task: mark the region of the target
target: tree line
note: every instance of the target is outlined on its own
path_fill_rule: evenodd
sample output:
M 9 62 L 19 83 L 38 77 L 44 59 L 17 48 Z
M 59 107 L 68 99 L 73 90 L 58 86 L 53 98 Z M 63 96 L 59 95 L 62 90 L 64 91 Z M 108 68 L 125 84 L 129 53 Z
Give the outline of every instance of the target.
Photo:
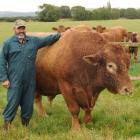
M 44 4 L 40 6 L 39 7 L 40 10 L 37 12 L 36 13 L 37 16 L 35 17 L 20 17 L 0 18 L 0 21 L 15 21 L 15 19 L 20 18 L 25 20 L 28 21 L 28 20 L 49 22 L 56 21 L 63 18 L 63 19 L 68 18 L 69 18 L 73 20 L 80 20 L 78 21 L 85 20 L 106 20 L 123 18 L 132 19 L 140 19 L 140 9 L 130 8 L 125 9 L 111 8 L 111 5 L 109 1 L 107 4 L 107 6 L 95 9 L 86 9 L 85 7 L 81 6 L 75 6 L 71 8 L 68 6 L 62 6 L 60 7 L 53 5 L 48 4 Z
M 107 6 L 91 10 L 89 8 L 89 10 L 82 6 L 75 6 L 71 8 L 68 6 L 63 6 L 59 7 L 52 5 L 48 4 L 44 4 L 39 7 L 40 9 L 41 10 L 37 13 L 39 21 L 56 21 L 62 18 L 72 18 L 74 20 L 102 20 L 117 19 L 121 18 L 134 19 L 140 19 L 140 9 L 130 8 L 125 9 L 111 8 L 111 5 L 109 1 L 107 4 Z

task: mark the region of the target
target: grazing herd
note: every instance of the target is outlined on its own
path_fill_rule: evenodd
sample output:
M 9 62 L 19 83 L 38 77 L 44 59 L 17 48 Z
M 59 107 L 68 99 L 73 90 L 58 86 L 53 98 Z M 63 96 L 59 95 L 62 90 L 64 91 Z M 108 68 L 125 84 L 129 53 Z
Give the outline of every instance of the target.
M 127 30 L 122 27 L 117 27 L 109 28 L 103 27 L 100 25 L 95 28 L 94 26 L 93 29 L 97 30 L 95 31 L 101 33 L 102 36 L 107 40 L 111 42 L 122 42 L 125 38 L 126 33 L 127 35 Z
M 131 32 L 127 32 L 127 30 L 121 27 L 110 28 L 106 28 L 101 26 L 93 27 L 93 29 L 85 25 L 81 25 L 73 28 L 61 26 L 54 28 L 53 26 L 53 30 L 60 32 L 64 32 L 62 36 L 59 41 L 54 44 L 50 47 L 46 47 L 39 50 L 37 55 L 36 64 L 36 78 L 37 82 L 36 89 L 36 96 L 35 100 L 37 108 L 39 115 L 44 116 L 48 116 L 42 105 L 41 100 L 42 96 L 48 96 L 50 103 L 57 94 L 61 94 L 64 98 L 72 117 L 72 129 L 79 129 L 80 127 L 78 116 L 81 107 L 85 113 L 84 122 L 87 123 L 92 121 L 91 111 L 92 111 L 98 97 L 102 90 L 106 89 L 115 94 L 128 95 L 132 94 L 132 87 L 130 79 L 128 73 L 130 62 L 130 56 L 128 52 L 125 47 L 117 44 L 113 44 L 110 42 L 119 42 L 124 41 L 138 42 L 136 33 Z M 135 60 L 137 60 L 137 52 L 136 48 L 129 47 L 129 52 L 135 54 Z M 48 33 L 29 33 L 29 35 L 40 36 L 46 36 Z

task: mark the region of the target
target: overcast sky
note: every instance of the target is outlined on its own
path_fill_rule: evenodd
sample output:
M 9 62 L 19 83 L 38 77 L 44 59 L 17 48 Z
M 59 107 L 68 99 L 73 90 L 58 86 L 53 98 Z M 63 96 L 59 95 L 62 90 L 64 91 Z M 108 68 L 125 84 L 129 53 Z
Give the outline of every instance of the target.
M 108 0 L 1 0 L 0 5 L 0 11 L 14 11 L 25 12 L 34 11 L 38 11 L 38 6 L 43 4 L 46 3 L 56 5 L 56 6 L 67 5 L 71 7 L 74 6 L 79 5 L 83 6 L 87 8 L 98 8 L 106 5 L 106 4 Z M 131 7 L 136 8 L 140 8 L 140 0 L 110 0 L 112 7 L 121 8 L 126 8 Z

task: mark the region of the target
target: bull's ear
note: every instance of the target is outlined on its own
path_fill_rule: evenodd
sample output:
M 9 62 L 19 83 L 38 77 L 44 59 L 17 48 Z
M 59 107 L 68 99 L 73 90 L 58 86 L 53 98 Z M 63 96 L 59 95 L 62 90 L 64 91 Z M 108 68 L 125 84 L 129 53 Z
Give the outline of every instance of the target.
M 65 30 L 71 29 L 71 27 L 66 27 Z
M 52 26 L 52 30 L 57 31 L 58 29 L 59 28 L 53 27 Z
M 96 30 L 96 27 L 92 27 L 93 30 Z
M 93 54 L 95 55 L 91 55 L 83 56 L 83 60 L 89 64 L 96 65 L 100 62 L 101 58 L 102 58 L 101 55 L 97 54 Z

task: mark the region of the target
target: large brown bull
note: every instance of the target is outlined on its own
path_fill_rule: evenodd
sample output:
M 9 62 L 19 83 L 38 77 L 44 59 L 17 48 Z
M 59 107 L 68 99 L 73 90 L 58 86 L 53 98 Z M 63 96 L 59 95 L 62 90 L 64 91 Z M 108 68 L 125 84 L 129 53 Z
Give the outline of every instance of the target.
M 93 27 L 93 29 L 102 34 L 103 37 L 107 40 L 111 42 L 119 42 L 124 41 L 125 35 L 126 37 L 127 30 L 122 27 L 119 27 L 107 28 L 100 25 L 96 26 L 98 27 Z
M 37 107 L 39 116 L 47 116 L 47 115 L 44 108 L 42 104 L 42 103 L 41 99 L 42 101 L 42 97 L 41 95 L 37 95 L 36 97 L 36 101 L 35 99 Z M 92 31 L 92 28 L 86 25 L 79 25 L 74 28 L 72 29 L 74 30 L 82 32 Z M 61 26 L 51 28 L 54 29 L 52 30 L 62 33 L 69 29 L 70 29 L 72 28 L 68 27 L 67 28 L 61 25 Z M 36 36 L 43 37 L 47 35 L 51 34 L 53 33 L 38 32 L 30 32 L 32 33 L 28 33 L 28 35 Z M 52 104 L 52 102 L 55 97 L 56 96 L 48 96 L 48 99 L 51 106 Z
M 124 95 L 128 95 L 132 92 L 132 88 L 130 80 L 128 74 L 128 70 L 130 61 L 128 56 L 124 49 L 119 45 L 113 45 L 108 43 L 99 33 L 87 32 L 80 32 L 76 30 L 70 30 L 65 32 L 65 34 L 61 37 L 59 41 L 49 48 L 46 47 L 39 50 L 37 56 L 36 64 L 37 80 L 37 96 L 43 95 L 47 96 L 54 97 L 59 93 L 62 93 L 72 117 L 72 128 L 79 129 L 80 127 L 78 119 L 78 115 L 81 107 L 85 112 L 84 122 L 88 122 L 91 121 L 91 110 L 94 106 L 100 92 L 106 88 L 111 92 L 116 94 L 117 93 Z

